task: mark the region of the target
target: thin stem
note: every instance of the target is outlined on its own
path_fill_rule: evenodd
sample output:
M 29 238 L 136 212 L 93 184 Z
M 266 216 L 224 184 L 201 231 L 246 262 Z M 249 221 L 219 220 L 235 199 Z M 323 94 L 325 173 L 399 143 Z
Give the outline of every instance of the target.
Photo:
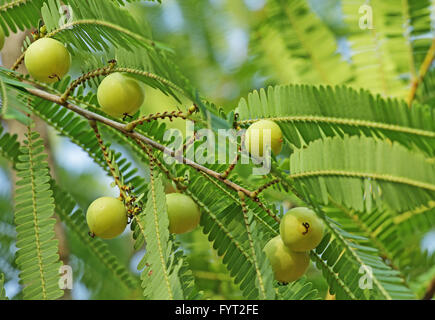
M 433 61 L 435 57 L 435 39 L 433 39 L 431 46 L 428 51 L 422 64 L 420 68 L 418 77 L 414 78 L 411 84 L 411 88 L 408 97 L 407 101 L 410 108 L 412 104 L 416 94 L 418 86 L 423 80 Z
M 238 151 L 236 157 L 232 163 L 230 165 L 221 175 L 222 178 L 227 178 L 229 175 L 234 169 L 238 162 L 240 158 L 240 154 L 242 153 L 242 149 L 241 145 L 245 142 L 243 142 L 244 136 L 242 136 L 242 140 L 241 144 L 238 145 L 237 148 Z M 256 198 L 256 195 L 255 196 Z
M 16 71 L 20 65 L 24 60 L 25 56 L 25 52 L 23 52 L 14 63 L 11 69 L 11 70 Z
M 108 66 L 104 68 L 94 70 L 87 73 L 83 75 L 71 83 L 70 85 L 62 95 L 61 98 L 62 101 L 66 101 L 70 95 L 78 86 L 87 81 L 96 77 L 102 76 L 106 76 L 110 74 L 116 63 L 116 61 L 114 60 L 110 60 Z
M 262 186 L 253 192 L 254 196 L 257 197 L 259 193 L 260 194 L 263 191 L 271 186 L 280 182 L 280 179 L 275 179 L 271 181 Z
M 90 125 L 94 131 L 98 142 L 103 154 L 103 156 L 108 166 L 112 176 L 113 176 L 114 180 L 120 191 L 120 196 L 121 200 L 123 200 L 127 199 L 127 195 L 125 192 L 124 187 L 116 170 L 112 163 L 112 159 L 111 159 L 106 147 L 103 142 L 100 134 L 98 128 L 96 121 L 92 120 L 89 121 Z
M 189 119 L 187 118 L 192 114 L 189 110 L 186 114 L 181 111 L 166 111 L 162 113 L 151 114 L 130 122 L 126 125 L 126 130 L 131 131 L 132 131 L 139 125 L 141 125 L 146 122 L 150 122 L 155 120 L 168 118 L 171 122 L 174 118 L 180 118 L 185 120 Z

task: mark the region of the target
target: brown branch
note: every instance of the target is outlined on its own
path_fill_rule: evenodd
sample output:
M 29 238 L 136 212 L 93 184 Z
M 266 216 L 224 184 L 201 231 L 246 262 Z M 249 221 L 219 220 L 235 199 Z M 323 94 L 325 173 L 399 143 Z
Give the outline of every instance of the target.
M 131 131 L 127 130 L 126 125 L 110 119 L 65 101 L 62 101 L 62 97 L 34 88 L 25 88 L 29 93 L 35 96 L 62 106 L 84 117 L 89 120 L 93 120 L 105 124 L 134 139 L 142 142 L 175 158 L 176 152 L 173 150 L 169 149 L 163 145 L 135 131 Z M 214 171 L 191 160 L 182 156 L 178 158 L 185 164 L 199 171 L 201 171 L 211 176 L 220 181 L 229 187 L 237 191 L 241 191 L 251 198 L 252 198 L 252 192 L 227 179 L 222 178 L 219 173 Z

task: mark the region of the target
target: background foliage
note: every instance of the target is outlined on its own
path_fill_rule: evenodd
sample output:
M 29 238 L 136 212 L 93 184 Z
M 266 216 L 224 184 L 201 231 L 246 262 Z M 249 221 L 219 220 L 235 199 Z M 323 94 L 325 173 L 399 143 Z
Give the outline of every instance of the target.
M 29 94 L 19 75 L 0 68 L 1 110 L 0 159 L 0 298 L 20 299 L 59 298 L 63 293 L 57 289 L 58 266 L 66 261 L 74 270 L 74 289 L 63 298 L 86 299 L 236 299 L 240 298 L 319 299 L 334 297 L 338 299 L 404 299 L 423 298 L 435 276 L 434 236 L 435 218 L 435 126 L 433 52 L 434 24 L 430 0 L 404 1 L 366 0 L 186 0 L 180 1 L 64 0 L 73 10 L 73 19 L 60 28 L 61 4 L 58 0 L 0 1 L 0 27 L 8 34 L 35 28 L 42 17 L 50 35 L 66 44 L 73 57 L 73 69 L 68 77 L 51 87 L 33 83 L 52 93 L 61 94 L 78 75 L 107 65 L 108 60 L 116 58 L 118 67 L 128 68 L 146 88 L 146 100 L 139 113 L 146 115 L 164 110 L 186 110 L 194 101 L 202 109 L 198 118 L 214 129 L 231 127 L 236 111 L 240 127 L 245 128 L 257 118 L 271 118 L 281 126 L 285 140 L 284 152 L 274 161 L 272 173 L 265 177 L 250 177 L 251 165 L 238 165 L 229 178 L 252 191 L 276 177 L 281 181 L 260 195 L 264 208 L 248 198 L 248 221 L 242 214 L 242 204 L 237 193 L 210 177 L 184 166 L 165 165 L 150 172 L 148 153 L 111 127 L 98 126 L 126 183 L 134 185 L 136 194 L 143 196 L 144 210 L 120 238 L 105 241 L 88 237 L 84 213 L 89 204 L 100 195 L 116 195 L 105 160 L 87 120 L 72 111 Z M 275 284 L 261 247 L 279 231 L 275 218 L 298 204 L 313 207 L 329 228 L 320 246 L 310 253 L 312 263 L 305 277 L 287 286 Z M 201 228 L 176 238 L 167 233 L 163 193 L 174 189 L 165 173 L 190 179 L 186 191 L 202 208 Z M 99 113 L 95 92 L 101 76 L 74 90 L 69 100 L 85 109 Z M 136 130 L 162 144 L 164 130 L 168 127 L 184 129 L 184 120 L 146 122 Z M 44 148 L 38 133 L 29 131 L 23 141 L 12 134 L 27 124 L 27 111 L 47 124 Z M 374 29 L 359 29 L 362 4 L 370 4 L 374 14 Z M 361 265 L 373 268 L 373 289 L 364 291 L 359 287 Z M 59 221 L 64 241 L 53 240 L 55 217 Z M 221 173 L 227 166 L 208 165 L 212 169 Z M 29 210 L 29 198 L 38 204 L 36 210 Z M 153 151 L 152 156 L 162 161 L 161 154 Z M 154 219 L 161 221 L 157 226 L 146 222 Z M 22 45 L 24 50 L 31 41 L 29 36 Z M 149 199 L 160 205 L 156 211 Z M 254 242 L 246 233 L 251 230 Z M 30 219 L 39 223 L 29 226 Z

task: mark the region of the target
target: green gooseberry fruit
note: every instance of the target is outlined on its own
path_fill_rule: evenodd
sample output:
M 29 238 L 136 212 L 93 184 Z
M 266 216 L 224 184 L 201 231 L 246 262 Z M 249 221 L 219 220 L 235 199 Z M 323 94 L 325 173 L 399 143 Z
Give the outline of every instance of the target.
M 136 113 L 144 102 L 144 93 L 139 83 L 134 79 L 128 76 L 118 72 L 106 76 L 98 87 L 97 96 L 98 101 L 104 112 L 116 118 L 126 115 L 132 115 Z
M 260 120 L 250 125 L 246 132 L 245 139 L 245 147 L 251 155 L 263 157 L 263 148 L 266 147 L 270 148 L 274 155 L 278 155 L 282 149 L 283 140 L 283 136 L 282 132 L 280 128 L 274 121 L 268 120 Z M 266 135 L 266 130 L 270 130 L 270 141 L 265 141 Z
M 69 71 L 71 64 L 71 57 L 65 46 L 60 42 L 51 38 L 41 38 L 31 44 L 26 51 L 24 61 L 29 74 L 35 79 L 47 83 L 52 83 L 60 80 Z
M 196 203 L 188 196 L 183 194 L 177 193 L 166 194 L 167 211 L 169 220 L 169 230 L 171 233 L 180 234 L 185 233 L 191 231 L 197 227 L 199 223 L 201 214 L 200 210 Z
M 288 249 L 284 244 L 280 236 L 276 236 L 267 243 L 264 248 L 266 255 L 269 260 L 273 270 L 275 279 L 280 282 L 285 283 L 294 281 L 300 278 L 306 271 L 310 262 L 309 254 L 305 252 L 294 252 Z
M 122 201 L 116 198 L 110 197 L 100 197 L 92 202 L 88 208 L 86 217 L 87 219 L 87 223 L 91 232 L 95 235 L 104 239 L 111 239 L 121 234 L 125 229 L 128 221 L 127 216 L 127 212 Z
M 297 207 L 288 211 L 281 220 L 280 227 L 280 235 L 285 245 L 291 250 L 297 252 L 309 251 L 318 246 L 322 239 L 324 234 L 324 223 L 316 214 L 313 210 L 303 207 Z

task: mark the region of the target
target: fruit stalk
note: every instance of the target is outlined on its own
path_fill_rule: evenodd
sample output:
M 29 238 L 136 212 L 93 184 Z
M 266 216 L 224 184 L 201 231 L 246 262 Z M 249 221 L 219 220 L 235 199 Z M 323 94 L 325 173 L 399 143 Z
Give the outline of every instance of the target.
M 117 61 L 114 60 L 110 61 L 108 66 L 104 68 L 91 71 L 81 76 L 70 84 L 70 85 L 62 95 L 61 97 L 62 101 L 66 101 L 70 95 L 78 86 L 87 81 L 93 78 L 100 76 L 105 76 L 110 74 L 112 69 L 115 67 L 116 62 Z
M 108 166 L 116 184 L 118 186 L 120 193 L 120 200 L 124 200 L 127 199 L 127 195 L 125 191 L 125 187 L 121 181 L 119 176 L 116 171 L 109 156 L 109 154 L 106 147 L 103 142 L 100 134 L 98 128 L 96 121 L 91 120 L 89 121 L 90 125 L 94 131 L 105 160 Z

